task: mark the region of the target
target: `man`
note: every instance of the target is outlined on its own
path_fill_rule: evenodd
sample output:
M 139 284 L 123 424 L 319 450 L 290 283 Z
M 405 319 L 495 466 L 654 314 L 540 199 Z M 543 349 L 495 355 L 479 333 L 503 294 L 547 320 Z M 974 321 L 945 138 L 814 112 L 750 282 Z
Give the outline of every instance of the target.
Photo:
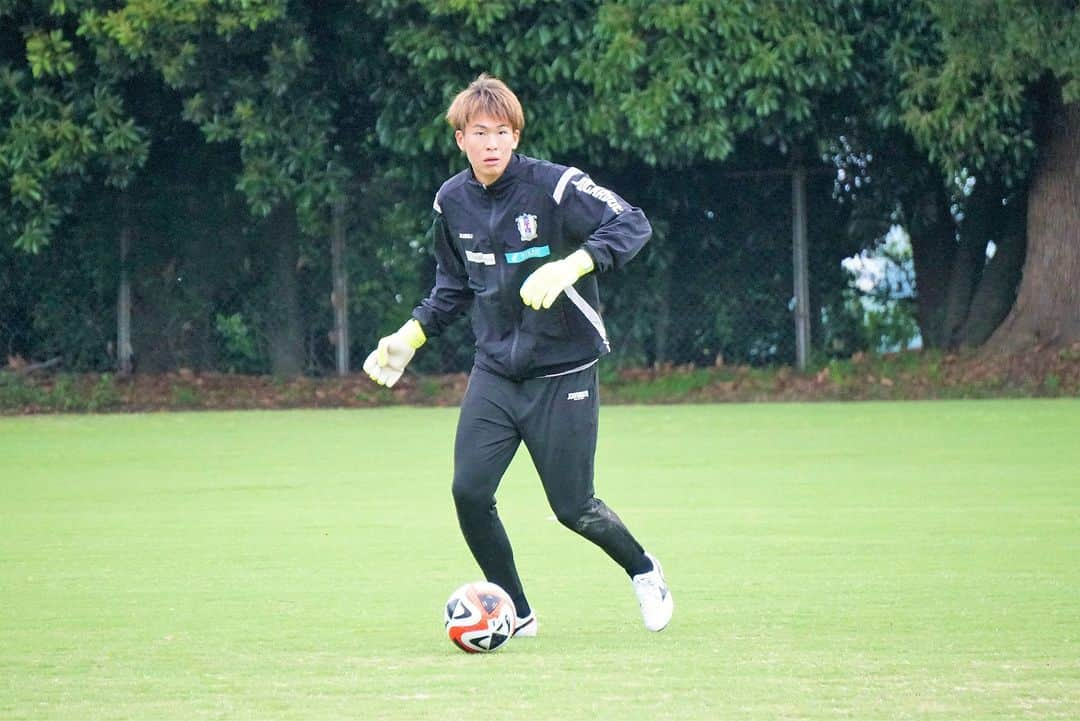
M 511 546 L 496 509 L 495 492 L 520 443 L 525 442 L 557 520 L 602 548 L 631 578 L 647 629 L 661 631 L 670 621 L 674 605 L 659 562 L 642 548 L 616 514 L 594 495 L 593 475 L 598 423 L 597 360 L 610 349 L 601 315 L 595 273 L 618 269 L 633 258 L 649 239 L 652 229 L 643 213 L 578 170 L 515 154 L 525 119 L 518 99 L 504 83 L 483 73 L 454 99 L 446 116 L 471 167 L 444 182 L 435 198 L 434 249 L 437 262 L 435 286 L 400 330 L 382 339 L 363 367 L 378 384 L 393 386 L 418 348 L 470 308 L 476 343 L 474 365 L 462 404 L 455 441 L 453 495 L 463 536 L 486 578 L 507 590 L 517 609 L 516 636 L 536 636 L 538 625 L 517 573 Z

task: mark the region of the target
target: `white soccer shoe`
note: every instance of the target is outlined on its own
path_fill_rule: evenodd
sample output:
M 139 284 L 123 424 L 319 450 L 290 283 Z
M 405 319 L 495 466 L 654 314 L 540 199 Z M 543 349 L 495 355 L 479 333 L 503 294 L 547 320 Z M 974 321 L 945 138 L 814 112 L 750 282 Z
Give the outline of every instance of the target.
M 645 626 L 649 631 L 657 632 L 663 630 L 669 623 L 673 614 L 674 603 L 672 595 L 665 580 L 661 566 L 658 560 L 650 554 L 645 554 L 652 562 L 654 567 L 651 571 L 634 576 L 631 581 L 637 597 Z
M 536 618 L 535 612 L 530 612 L 529 615 L 523 618 L 515 618 L 515 626 L 512 637 L 536 637 L 538 634 L 538 622 Z

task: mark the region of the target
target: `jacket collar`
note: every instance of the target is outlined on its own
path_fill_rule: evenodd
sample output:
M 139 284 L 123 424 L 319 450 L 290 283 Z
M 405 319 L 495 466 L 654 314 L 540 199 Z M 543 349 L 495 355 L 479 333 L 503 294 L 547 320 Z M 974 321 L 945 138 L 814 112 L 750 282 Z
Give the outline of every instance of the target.
M 491 193 L 497 193 L 513 184 L 516 178 L 520 173 L 524 164 L 519 153 L 514 153 L 502 175 L 492 184 L 485 186 L 477 180 L 471 169 L 469 170 L 470 182 Z

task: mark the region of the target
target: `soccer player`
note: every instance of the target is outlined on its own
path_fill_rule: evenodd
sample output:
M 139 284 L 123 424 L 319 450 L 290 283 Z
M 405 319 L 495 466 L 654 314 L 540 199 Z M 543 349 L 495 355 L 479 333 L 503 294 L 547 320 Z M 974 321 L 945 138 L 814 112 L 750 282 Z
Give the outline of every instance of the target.
M 527 447 L 557 520 L 598 546 L 629 574 L 647 630 L 661 631 L 672 617 L 673 601 L 659 562 L 641 546 L 618 516 L 594 494 L 594 462 L 598 425 L 597 361 L 611 349 L 600 313 L 596 274 L 621 268 L 639 252 L 652 234 L 644 213 L 579 170 L 516 154 L 525 119 L 518 97 L 501 81 L 483 73 L 455 98 L 445 115 L 470 167 L 447 180 L 435 195 L 433 232 L 436 273 L 435 286 L 398 331 L 381 339 L 363 367 L 375 382 L 393 387 L 419 347 L 469 309 L 476 342 L 474 363 L 461 407 L 454 449 L 453 497 L 462 534 L 486 578 L 506 590 L 517 607 L 516 636 L 536 636 L 538 624 L 519 579 L 510 542 L 496 510 L 495 492 L 521 441 Z

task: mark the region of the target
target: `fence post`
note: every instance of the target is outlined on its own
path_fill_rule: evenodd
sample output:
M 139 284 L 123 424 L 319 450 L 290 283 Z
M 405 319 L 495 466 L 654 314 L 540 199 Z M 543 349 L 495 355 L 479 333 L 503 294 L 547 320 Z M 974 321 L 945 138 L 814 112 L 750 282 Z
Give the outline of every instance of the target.
M 133 349 L 131 337 L 131 317 L 132 303 L 129 261 L 131 238 L 132 232 L 129 194 L 126 190 L 121 192 L 119 200 L 120 208 L 120 225 L 119 234 L 120 274 L 117 298 L 117 372 L 121 375 L 131 375 L 133 368 Z
M 333 205 L 331 235 L 333 288 L 331 301 L 334 311 L 334 337 L 337 372 L 340 377 L 348 376 L 350 369 L 349 354 L 348 293 L 347 272 L 345 260 L 345 202 L 342 198 Z
M 794 169 L 792 173 L 794 301 L 794 311 L 796 342 L 796 367 L 801 371 L 806 370 L 810 343 L 810 325 L 808 273 L 807 222 L 806 184 L 806 167 L 800 163 Z

